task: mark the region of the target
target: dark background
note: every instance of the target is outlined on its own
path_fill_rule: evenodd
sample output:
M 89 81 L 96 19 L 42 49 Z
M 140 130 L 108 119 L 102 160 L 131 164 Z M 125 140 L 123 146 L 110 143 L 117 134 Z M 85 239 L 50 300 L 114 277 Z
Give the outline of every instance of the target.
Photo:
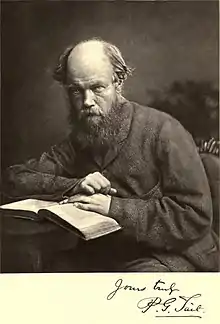
M 128 64 L 135 68 L 133 75 L 125 84 L 125 96 L 129 99 L 145 104 L 149 103 L 153 92 L 168 87 L 175 81 L 193 80 L 195 82 L 208 82 L 214 87 L 218 87 L 218 1 L 175 1 L 127 2 L 92 2 L 48 1 L 46 2 L 2 2 L 2 147 L 2 168 L 40 154 L 44 150 L 64 137 L 67 129 L 65 99 L 61 88 L 52 78 L 52 71 L 58 56 L 63 49 L 70 44 L 92 37 L 100 37 L 117 45 L 121 50 Z M 194 121 L 195 127 L 199 120 L 195 117 Z

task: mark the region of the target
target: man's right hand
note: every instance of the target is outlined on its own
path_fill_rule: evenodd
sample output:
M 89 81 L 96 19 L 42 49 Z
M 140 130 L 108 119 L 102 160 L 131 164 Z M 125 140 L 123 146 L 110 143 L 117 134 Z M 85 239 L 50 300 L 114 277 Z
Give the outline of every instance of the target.
M 75 186 L 73 190 L 73 194 L 76 194 L 81 193 L 91 195 L 97 193 L 101 193 L 107 195 L 113 195 L 117 193 L 117 190 L 111 187 L 111 185 L 110 181 L 103 176 L 100 172 L 96 172 L 89 174 L 85 177 Z

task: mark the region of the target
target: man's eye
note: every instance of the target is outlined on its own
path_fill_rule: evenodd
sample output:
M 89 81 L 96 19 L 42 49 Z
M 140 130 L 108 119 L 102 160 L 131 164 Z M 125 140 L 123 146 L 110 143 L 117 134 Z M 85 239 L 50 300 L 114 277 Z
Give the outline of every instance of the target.
M 81 94 L 80 93 L 80 90 L 76 88 L 71 88 L 70 90 L 72 94 L 77 95 Z
M 69 94 L 74 95 L 79 95 L 80 93 L 80 89 L 76 88 L 78 87 L 68 86 L 67 89 L 69 93 Z
M 96 92 L 101 92 L 106 88 L 103 86 L 95 86 L 91 88 L 93 89 L 92 90 Z

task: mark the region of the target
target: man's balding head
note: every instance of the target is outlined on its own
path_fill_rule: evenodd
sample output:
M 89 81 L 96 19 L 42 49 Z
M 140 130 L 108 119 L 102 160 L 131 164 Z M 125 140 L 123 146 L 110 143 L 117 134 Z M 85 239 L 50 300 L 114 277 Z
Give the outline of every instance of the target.
M 103 43 L 99 41 L 95 40 L 91 40 L 84 42 L 80 43 L 73 48 L 68 57 L 67 62 L 67 68 L 66 70 L 67 74 L 66 78 L 71 80 L 72 79 L 79 79 L 85 80 L 94 76 L 98 73 L 107 76 L 113 80 L 113 67 L 108 56 L 107 55 Z
M 101 58 L 102 62 L 106 61 L 110 63 L 115 77 L 122 84 L 123 82 L 131 72 L 131 68 L 127 66 L 124 60 L 120 51 L 116 46 L 112 44 L 99 39 L 92 39 L 85 41 L 81 42 L 75 46 L 71 46 L 65 49 L 65 51 L 61 54 L 59 58 L 58 63 L 54 71 L 54 79 L 58 81 L 63 84 L 66 84 L 67 79 L 68 65 L 70 56 L 78 57 L 83 54 L 84 60 L 82 60 L 83 66 L 87 62 L 96 63 Z M 71 64 L 71 65 L 73 69 L 73 64 Z

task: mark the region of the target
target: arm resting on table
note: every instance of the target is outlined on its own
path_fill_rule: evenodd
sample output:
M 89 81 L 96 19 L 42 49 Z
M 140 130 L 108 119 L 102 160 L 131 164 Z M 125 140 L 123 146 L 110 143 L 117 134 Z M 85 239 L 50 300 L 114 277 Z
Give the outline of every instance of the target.
M 5 196 L 16 199 L 35 198 L 50 200 L 61 200 L 67 192 L 70 196 L 72 190 L 81 179 L 71 178 L 68 171 L 68 166 L 70 167 L 74 157 L 74 153 L 73 150 L 71 151 L 69 142 L 65 141 L 59 146 L 55 146 L 47 153 L 43 153 L 39 159 L 31 159 L 26 163 L 12 166 L 7 169 L 3 175 L 3 182 L 2 191 Z

